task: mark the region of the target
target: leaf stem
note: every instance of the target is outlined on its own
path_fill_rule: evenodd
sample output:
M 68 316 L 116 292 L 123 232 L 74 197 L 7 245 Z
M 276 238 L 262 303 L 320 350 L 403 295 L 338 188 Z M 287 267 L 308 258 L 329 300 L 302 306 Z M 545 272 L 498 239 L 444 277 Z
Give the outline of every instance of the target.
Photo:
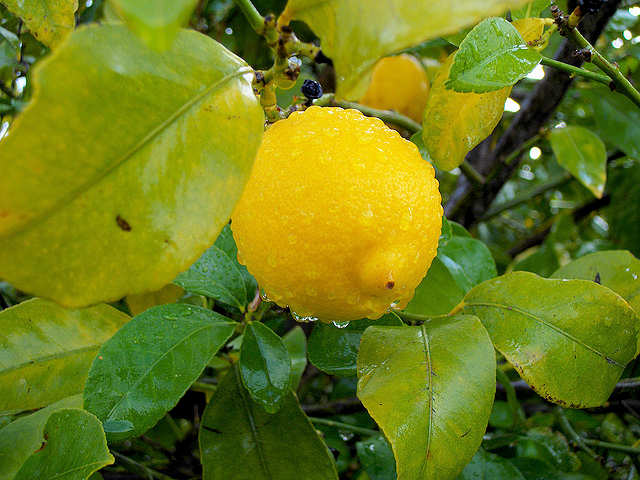
M 573 75 L 580 76 L 587 79 L 593 80 L 608 86 L 611 84 L 611 79 L 609 76 L 597 73 L 562 62 L 543 56 L 541 63 L 543 65 L 564 71 Z
M 512 427 L 516 429 L 520 426 L 525 417 L 523 410 L 517 398 L 516 392 L 508 376 L 501 368 L 497 367 L 496 370 L 496 379 L 503 387 L 505 391 L 508 405 L 510 408 L 513 419 L 513 423 Z
M 476 185 L 485 185 L 486 180 L 482 174 L 481 174 L 465 159 L 460 166 L 460 169 L 469 180 Z
M 250 0 L 234 0 L 235 3 L 242 12 L 253 29 L 258 35 L 264 36 L 265 32 L 265 19 L 259 12 Z
M 332 427 L 339 429 L 351 431 L 357 433 L 364 435 L 379 435 L 382 433 L 380 431 L 352 425 L 349 424 L 322 418 L 313 417 L 309 417 L 310 421 L 315 424 L 324 425 Z
M 451 314 L 433 315 L 422 315 L 408 312 L 400 310 L 395 310 L 391 313 L 395 313 L 398 316 L 405 320 L 408 320 L 412 322 L 427 322 L 431 320 L 441 318 L 446 318 Z
M 208 383 L 195 381 L 191 386 L 191 389 L 204 393 L 213 393 L 217 390 L 217 385 L 210 384 Z
M 144 465 L 136 461 L 131 458 L 113 450 L 111 452 L 113 455 L 124 468 L 132 473 L 136 474 L 147 480 L 174 480 L 173 478 L 163 474 Z
M 590 439 L 582 439 L 586 445 L 619 451 L 636 455 L 640 455 L 640 447 L 635 447 L 613 443 L 596 440 Z
M 558 407 L 555 411 L 561 430 L 582 450 L 596 460 L 599 459 L 599 455 L 586 445 L 586 440 L 582 437 L 575 431 L 570 422 L 566 416 L 562 408 Z
M 382 120 L 393 124 L 404 129 L 413 134 L 421 130 L 421 125 L 410 118 L 393 111 L 375 109 L 358 103 L 340 100 L 336 100 L 334 94 L 326 94 L 314 102 L 314 105 L 321 106 L 327 106 L 331 105 L 341 107 L 347 109 L 354 109 L 358 110 L 367 116 L 376 117 Z

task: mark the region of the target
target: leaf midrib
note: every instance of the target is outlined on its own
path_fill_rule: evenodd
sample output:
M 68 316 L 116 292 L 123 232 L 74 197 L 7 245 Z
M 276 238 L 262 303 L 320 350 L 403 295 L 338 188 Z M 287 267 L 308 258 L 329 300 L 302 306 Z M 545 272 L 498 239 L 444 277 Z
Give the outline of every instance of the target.
M 608 363 L 616 366 L 623 371 L 625 367 L 618 362 L 602 352 L 562 329 L 538 316 L 525 310 L 518 308 L 519 307 L 487 302 L 464 302 L 464 306 L 477 307 L 497 308 L 503 310 L 515 312 L 533 319 L 577 344 L 594 354 L 604 359 Z
M 0 377 L 19 369 L 55 360 L 58 360 L 77 355 L 94 350 L 98 350 L 102 344 L 100 343 L 75 349 L 59 352 L 41 357 L 14 365 L 5 369 L 0 370 Z
M 31 230 L 48 218 L 48 214 L 54 211 L 59 212 L 71 205 L 75 200 L 87 191 L 91 189 L 108 177 L 165 130 L 190 109 L 219 87 L 232 79 L 253 71 L 248 65 L 226 75 L 213 83 L 179 107 L 174 113 L 154 128 L 135 145 L 127 151 L 102 172 L 60 198 L 58 202 L 34 216 L 30 221 L 9 232 L 5 238 L 9 238 Z
M 427 467 L 428 459 L 430 453 L 433 425 L 433 384 L 430 345 L 429 344 L 429 337 L 424 325 L 421 325 L 422 341 L 425 355 L 427 362 L 428 394 L 428 421 L 427 444 L 420 471 L 423 477 Z

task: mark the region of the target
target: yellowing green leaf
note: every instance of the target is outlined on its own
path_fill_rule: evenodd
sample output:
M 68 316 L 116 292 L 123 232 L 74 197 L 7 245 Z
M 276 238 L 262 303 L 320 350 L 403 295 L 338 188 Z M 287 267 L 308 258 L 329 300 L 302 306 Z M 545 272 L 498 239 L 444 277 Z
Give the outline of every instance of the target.
M 175 303 L 184 294 L 184 290 L 180 287 L 173 284 L 169 284 L 157 291 L 127 296 L 126 298 L 126 302 L 129 308 L 131 315 L 135 316 L 154 306 Z
M 22 19 L 33 35 L 41 42 L 50 47 L 54 47 L 60 43 L 75 27 L 75 12 L 78 6 L 77 0 L 3 0 L 3 4 L 11 11 Z
M 110 0 L 116 10 L 125 21 L 131 30 L 149 46 L 157 50 L 164 50 L 170 47 L 179 30 L 188 20 L 198 0 Z
M 627 302 L 611 290 L 592 281 L 545 279 L 529 272 L 515 272 L 482 283 L 470 291 L 464 299 L 464 312 L 476 315 L 487 329 L 495 346 L 537 392 L 551 401 L 574 408 L 584 408 L 602 405 L 612 392 L 626 365 L 636 356 L 640 321 Z
M 337 97 L 354 100 L 360 98 L 364 93 L 368 84 L 371 70 L 378 59 L 427 40 L 455 32 L 484 18 L 503 13 L 507 8 L 523 6 L 527 0 L 432 0 L 428 1 L 396 0 L 289 0 L 282 17 L 283 22 L 292 19 L 305 21 L 320 38 L 323 52 L 333 60 L 337 76 Z
M 81 28 L 35 71 L 36 92 L 32 102 L 12 126 L 8 136 L 0 144 L 0 276 L 18 288 L 69 306 L 81 306 L 162 288 L 193 263 L 214 240 L 229 217 L 249 175 L 263 130 L 263 114 L 251 87 L 252 71 L 244 62 L 211 39 L 194 31 L 181 31 L 171 50 L 158 54 L 138 42 L 124 26 L 108 25 Z
M 447 79 L 456 54 L 454 52 L 441 67 L 434 80 L 424 116 L 423 127 L 423 139 L 426 148 L 437 167 L 444 170 L 451 170 L 459 166 L 463 161 L 468 152 L 490 135 L 502 117 L 504 110 L 504 105 L 510 93 L 511 88 L 507 87 L 497 91 L 482 94 L 470 93 L 460 93 L 446 88 L 445 83 Z
M 52 302 L 40 299 L 32 299 L 0 312 L 0 414 L 23 411 L 42 407 L 68 396 L 81 392 L 94 357 L 103 343 L 128 321 L 129 317 L 112 307 L 104 305 L 78 310 L 67 310 Z
M 547 24 L 547 19 L 539 18 L 525 18 L 513 21 L 513 26 L 516 28 L 523 38 L 528 44 L 533 44 L 539 41 L 543 35 L 545 27 Z
M 599 137 L 586 128 L 573 126 L 564 128 L 558 128 L 551 131 L 549 138 L 554 154 L 559 164 L 565 168 L 598 198 L 602 197 L 606 182 L 607 151 L 605 145 Z
M 460 315 L 451 318 L 436 320 L 414 327 L 369 327 L 363 335 L 358 358 L 358 397 L 385 434 L 391 444 L 396 459 L 398 480 L 441 480 L 454 479 L 471 459 L 479 447 L 488 422 L 495 393 L 495 359 L 494 350 L 486 331 L 475 316 Z

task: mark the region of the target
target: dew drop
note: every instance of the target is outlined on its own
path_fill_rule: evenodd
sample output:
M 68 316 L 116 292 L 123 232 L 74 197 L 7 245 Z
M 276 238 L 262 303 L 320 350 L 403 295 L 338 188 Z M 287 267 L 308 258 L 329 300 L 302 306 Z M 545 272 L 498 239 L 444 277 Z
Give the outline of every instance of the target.
M 342 329 L 348 327 L 350 323 L 349 321 L 342 322 L 338 322 L 334 321 L 331 323 L 336 327 L 340 329 Z
M 298 322 L 303 323 L 309 323 L 318 321 L 318 317 L 300 315 L 293 311 L 291 311 L 291 314 L 294 319 Z
M 354 437 L 354 433 L 352 432 L 345 432 L 341 431 L 340 433 L 339 431 L 339 436 L 342 440 L 346 442 L 350 441 Z
M 271 300 L 268 296 L 265 290 L 263 289 L 261 289 L 260 292 L 260 296 L 262 300 L 262 301 L 267 302 L 271 302 Z

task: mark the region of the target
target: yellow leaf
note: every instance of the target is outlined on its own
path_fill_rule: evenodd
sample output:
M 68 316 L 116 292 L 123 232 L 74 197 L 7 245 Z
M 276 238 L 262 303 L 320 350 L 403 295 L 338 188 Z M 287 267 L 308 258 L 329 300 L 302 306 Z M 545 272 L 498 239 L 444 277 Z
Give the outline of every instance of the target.
M 524 18 L 513 22 L 513 26 L 517 29 L 527 43 L 533 45 L 542 38 L 547 21 L 546 19 L 538 18 Z
M 454 60 L 454 52 L 441 67 L 433 82 L 431 92 L 424 117 L 423 126 L 423 138 L 425 146 L 437 167 L 444 170 L 451 170 L 459 166 L 463 161 L 468 152 L 490 135 L 502 117 L 505 102 L 511 92 L 511 88 L 505 88 L 497 91 L 481 94 L 456 92 L 448 89 L 444 85 L 449 76 L 449 72 Z
M 12 12 L 21 18 L 34 36 L 41 42 L 50 47 L 54 47 L 62 41 L 75 27 L 75 12 L 78 6 L 77 0 L 3 0 L 3 4 Z
M 421 1 L 405 0 L 289 0 L 280 20 L 284 24 L 293 19 L 305 21 L 321 39 L 322 51 L 333 60 L 337 78 L 337 97 L 355 100 L 364 94 L 369 81 L 371 70 L 378 59 L 427 40 L 455 32 L 484 18 L 502 13 L 507 9 L 524 5 L 529 0 L 425 0 Z
M 159 290 L 151 292 L 134 295 L 130 295 L 126 297 L 126 302 L 132 315 L 135 316 L 154 306 L 174 303 L 186 292 L 180 287 L 173 284 L 169 284 Z

